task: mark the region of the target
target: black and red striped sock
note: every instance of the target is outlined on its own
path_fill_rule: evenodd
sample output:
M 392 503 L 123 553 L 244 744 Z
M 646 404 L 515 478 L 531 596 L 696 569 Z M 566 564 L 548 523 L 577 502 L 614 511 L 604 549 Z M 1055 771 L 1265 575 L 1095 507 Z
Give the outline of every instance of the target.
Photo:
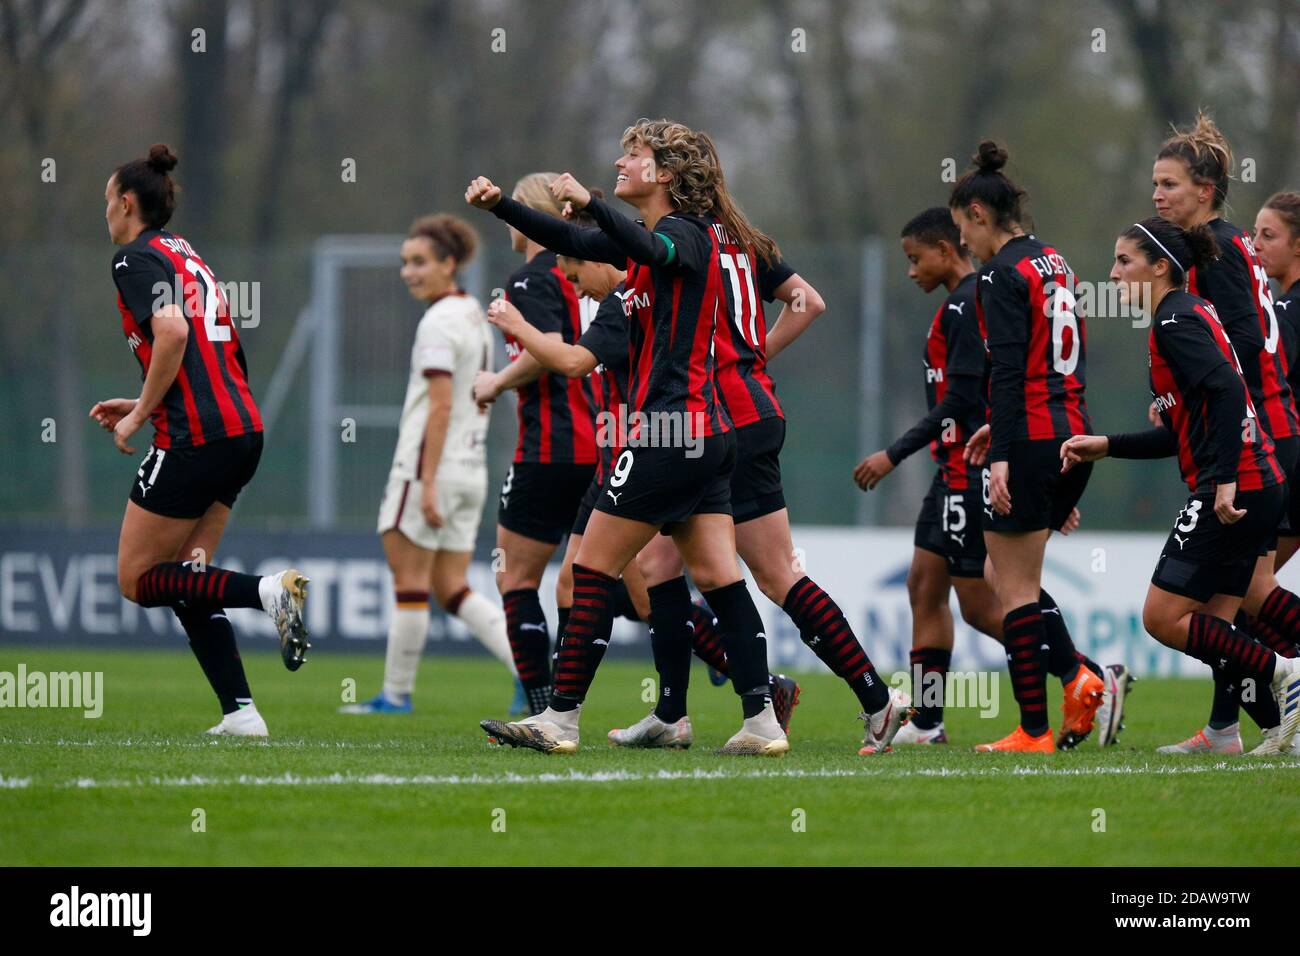
M 888 704 L 888 690 L 838 606 L 830 596 L 806 575 L 792 586 L 783 603 L 783 608 L 798 628 L 803 641 L 832 672 L 846 681 L 857 697 L 864 711 L 869 714 L 879 711 Z
M 220 703 L 223 715 L 232 713 L 252 702 L 252 697 L 236 643 L 233 629 L 224 609 L 218 606 L 172 608 L 185 630 L 191 648 Z
M 734 689 L 741 697 L 743 717 L 749 718 L 760 714 L 770 697 L 768 677 L 766 638 L 761 618 L 748 592 L 746 582 L 742 579 L 731 584 L 703 593 L 704 600 L 714 612 L 729 664 L 729 675 Z
M 927 730 L 937 727 L 943 719 L 946 674 L 951 662 L 951 651 L 939 648 L 912 648 L 910 654 L 913 706 L 917 709 L 913 721 L 918 729 Z
M 1037 601 L 1015 609 L 1006 614 L 1003 624 L 1004 641 L 1015 700 L 1019 706 L 1021 726 L 1025 733 L 1036 737 L 1048 731 L 1049 725 L 1046 709 L 1046 691 L 1045 680 L 1047 653 L 1044 649 L 1046 642 L 1042 614 Z
M 507 625 L 507 635 L 520 682 L 525 691 L 531 713 L 538 714 L 547 707 L 551 694 L 550 642 L 546 619 L 536 589 L 521 588 L 507 592 L 502 596 Z
M 654 713 L 661 721 L 674 723 L 686 715 L 692 644 L 691 632 L 693 604 L 688 584 L 684 576 L 649 587 L 651 640 L 655 667 L 659 677 L 659 694 Z
M 716 625 L 716 620 L 711 612 L 698 604 L 692 604 L 691 620 L 694 626 L 692 633 L 692 650 L 705 664 L 722 674 L 726 675 L 728 671 L 725 649 Z
M 1274 677 L 1276 655 L 1266 647 L 1252 640 L 1222 619 L 1196 611 L 1191 615 L 1186 646 L 1184 653 L 1209 665 L 1214 673 L 1223 672 L 1234 678 L 1254 678 L 1261 697 Z
M 172 562 L 155 565 L 138 578 L 136 590 L 136 604 L 145 607 L 170 606 L 212 606 L 263 609 L 259 592 L 260 576 L 235 572 L 212 566 L 200 568 L 192 562 Z
M 1294 658 L 1300 639 L 1300 596 L 1278 585 L 1265 599 L 1255 620 L 1254 636 L 1282 656 Z
M 1280 714 L 1275 697 L 1270 693 L 1259 693 L 1259 687 L 1236 680 L 1232 674 L 1216 670 L 1213 674 L 1214 682 L 1214 696 L 1208 725 L 1213 729 L 1222 730 L 1239 722 L 1239 712 L 1244 709 L 1250 718 L 1260 727 L 1265 729 L 1277 726 L 1280 722 Z M 1268 630 L 1266 626 L 1248 616 L 1245 611 L 1239 610 L 1234 618 L 1234 625 L 1241 634 L 1269 646 L 1269 642 L 1260 639 Z M 1277 646 L 1269 648 L 1286 656 Z
M 575 563 L 574 567 L 573 603 L 567 626 L 561 638 L 559 654 L 550 706 L 557 711 L 573 711 L 584 700 L 609 641 L 612 630 L 614 595 L 617 579 Z

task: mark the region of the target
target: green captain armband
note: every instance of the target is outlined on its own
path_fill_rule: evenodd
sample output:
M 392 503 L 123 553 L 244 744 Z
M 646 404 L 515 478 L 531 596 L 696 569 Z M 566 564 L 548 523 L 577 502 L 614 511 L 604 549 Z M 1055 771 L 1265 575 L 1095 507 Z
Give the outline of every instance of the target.
M 668 252 L 664 265 L 671 264 L 676 257 L 675 243 L 665 234 L 656 232 L 655 235 L 663 241 L 667 248 Z

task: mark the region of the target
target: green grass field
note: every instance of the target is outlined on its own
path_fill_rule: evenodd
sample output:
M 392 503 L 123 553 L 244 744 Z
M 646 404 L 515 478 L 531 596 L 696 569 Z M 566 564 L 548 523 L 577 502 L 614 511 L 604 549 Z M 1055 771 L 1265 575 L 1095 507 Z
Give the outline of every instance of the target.
M 1002 717 L 982 720 L 974 710 L 949 711 L 950 746 L 859 758 L 860 727 L 849 691 L 828 675 L 808 675 L 792 729 L 792 753 L 783 759 L 723 758 L 712 753 L 737 726 L 739 709 L 729 688 L 713 689 L 697 667 L 690 692 L 697 745 L 687 752 L 616 751 L 605 744 L 605 732 L 642 716 L 641 681 L 653 672 L 648 663 L 612 661 L 603 666 L 583 715 L 584 748 L 568 759 L 487 746 L 477 720 L 504 714 L 511 686 L 497 664 L 473 659 L 425 658 L 413 717 L 347 717 L 335 714 L 345 678 L 355 678 L 362 699 L 378 689 L 382 659 L 316 651 L 301 672 L 288 674 L 275 654 L 248 654 L 246 661 L 257 702 L 273 733 L 269 741 L 213 739 L 201 732 L 220 717 L 210 692 L 188 651 L 82 651 L 0 647 L 0 669 L 104 671 L 103 717 L 86 720 L 78 710 L 0 709 L 0 862 L 9 865 L 770 864 L 1294 865 L 1300 826 L 1300 761 L 1283 758 L 1167 758 L 1152 751 L 1198 727 L 1207 709 L 1209 682 L 1150 679 L 1136 684 L 1122 743 L 1104 753 L 1090 740 L 1080 752 L 1038 756 L 974 755 L 968 747 L 1011 729 L 1015 711 L 1008 684 L 1001 688 Z M 207 829 L 195 833 L 196 808 Z

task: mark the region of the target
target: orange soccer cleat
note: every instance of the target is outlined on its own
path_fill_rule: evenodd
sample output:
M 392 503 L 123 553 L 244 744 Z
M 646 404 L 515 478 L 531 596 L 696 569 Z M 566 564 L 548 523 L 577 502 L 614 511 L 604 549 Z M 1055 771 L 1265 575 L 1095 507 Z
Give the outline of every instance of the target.
M 1055 746 L 1050 728 L 1038 737 L 1029 736 L 1020 725 L 1011 734 L 997 741 L 978 745 L 974 748 L 975 752 L 1021 752 L 1050 753 L 1055 752 Z
M 1076 678 L 1063 687 L 1063 716 L 1061 730 L 1056 742 L 1057 748 L 1063 750 L 1072 749 L 1085 740 L 1093 730 L 1095 716 L 1104 698 L 1105 683 L 1087 665 L 1080 665 Z

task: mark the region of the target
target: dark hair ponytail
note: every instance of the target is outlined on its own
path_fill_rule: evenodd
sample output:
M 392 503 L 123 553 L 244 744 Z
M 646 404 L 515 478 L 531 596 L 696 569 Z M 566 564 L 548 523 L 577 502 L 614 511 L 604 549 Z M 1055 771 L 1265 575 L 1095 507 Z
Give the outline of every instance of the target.
M 1190 268 L 1203 268 L 1219 255 L 1219 248 L 1214 233 L 1208 224 L 1201 224 L 1189 230 L 1184 230 L 1169 221 L 1159 217 L 1152 217 L 1134 224 L 1122 233 L 1122 237 L 1134 241 L 1147 259 L 1154 264 L 1161 259 L 1169 261 L 1171 266 L 1170 277 L 1175 284 L 1181 284 Z
M 119 197 L 131 191 L 136 194 L 140 217 L 147 227 L 161 229 L 169 222 L 174 212 L 176 203 L 176 188 L 170 174 L 179 161 L 166 144 L 155 144 L 150 149 L 148 156 L 130 161 L 117 168 L 114 174 Z
M 1022 205 L 1028 194 L 1008 178 L 1002 171 L 1008 160 L 1008 151 L 991 140 L 983 140 L 971 160 L 975 168 L 966 172 L 954 186 L 949 203 L 950 208 L 965 209 L 977 201 L 993 213 L 996 227 L 1007 229 L 1023 221 Z

